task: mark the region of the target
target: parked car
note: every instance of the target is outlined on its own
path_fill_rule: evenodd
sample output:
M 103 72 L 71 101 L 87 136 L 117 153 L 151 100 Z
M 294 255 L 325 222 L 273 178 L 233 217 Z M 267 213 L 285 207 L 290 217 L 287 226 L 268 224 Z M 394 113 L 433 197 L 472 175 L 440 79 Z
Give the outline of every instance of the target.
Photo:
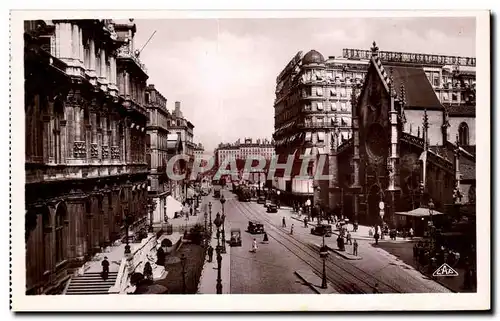
M 241 237 L 241 230 L 238 228 L 233 228 L 232 230 L 231 228 L 230 246 L 242 246 Z
M 318 225 L 315 227 L 311 229 L 311 234 L 316 235 L 322 236 L 325 235 L 325 237 L 330 237 L 332 234 L 332 227 L 331 225 L 323 224 L 322 225 Z
M 278 211 L 277 205 L 273 203 L 269 203 L 271 204 L 267 204 L 267 210 L 265 210 L 269 213 L 277 213 Z
M 252 233 L 253 234 L 257 234 L 264 233 L 264 228 L 263 224 L 259 221 L 249 221 L 248 226 L 248 232 Z
M 260 204 L 265 204 L 266 202 L 266 197 L 264 196 L 259 196 L 257 200 L 257 203 Z

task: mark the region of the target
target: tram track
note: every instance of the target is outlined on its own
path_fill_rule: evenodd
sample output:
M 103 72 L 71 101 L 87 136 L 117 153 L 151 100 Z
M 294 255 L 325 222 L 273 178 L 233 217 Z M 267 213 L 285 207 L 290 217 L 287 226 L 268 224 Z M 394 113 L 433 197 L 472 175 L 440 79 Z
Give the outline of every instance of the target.
M 340 262 L 330 257 L 326 259 L 327 280 L 334 285 L 339 292 L 352 294 L 371 293 L 375 283 L 379 285 L 378 290 L 383 293 L 403 293 L 399 289 L 373 276 L 356 266 L 349 264 L 338 263 Z M 314 272 L 321 276 L 323 260 L 318 257 L 318 250 L 316 246 L 298 239 L 281 228 L 277 227 L 269 218 L 261 215 L 261 213 L 251 205 L 234 200 L 235 207 L 249 220 L 257 219 L 266 222 L 271 228 L 272 232 L 267 231 L 267 235 L 283 246 L 305 263 L 312 268 Z

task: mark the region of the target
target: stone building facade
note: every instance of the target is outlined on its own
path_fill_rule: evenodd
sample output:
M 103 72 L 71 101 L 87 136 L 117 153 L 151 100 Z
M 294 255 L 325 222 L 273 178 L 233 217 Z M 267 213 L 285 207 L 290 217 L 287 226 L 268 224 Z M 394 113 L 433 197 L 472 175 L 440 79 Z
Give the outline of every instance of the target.
M 177 200 L 185 200 L 187 196 L 187 190 L 190 179 L 191 173 L 190 169 L 192 168 L 194 160 L 194 150 L 196 145 L 193 140 L 194 138 L 194 125 L 184 117 L 181 108 L 181 102 L 177 101 L 168 121 L 167 120 L 168 127 L 171 133 L 178 136 L 182 145 L 182 153 L 185 157 L 185 159 L 181 161 L 179 166 L 186 172 L 186 178 L 181 181 L 177 181 L 176 184 L 180 189 L 180 194 Z
M 147 126 L 147 149 L 146 153 L 147 161 L 150 170 L 149 181 L 149 195 L 155 203 L 155 210 L 152 217 L 162 218 L 165 217 L 167 208 L 167 196 L 171 194 L 169 180 L 167 173 L 168 151 L 168 137 L 169 131 L 167 126 L 170 114 L 166 107 L 167 103 L 167 99 L 157 90 L 152 83 L 146 89 L 146 105 L 149 115 L 149 120 Z
M 371 50 L 344 49 L 342 58 L 330 56 L 327 60 L 319 52 L 312 50 L 304 55 L 300 52 L 291 60 L 277 78 L 275 108 L 275 132 L 273 136 L 280 163 L 286 163 L 288 155 L 295 155 L 294 166 L 290 177 L 285 177 L 284 171 L 278 170 L 273 185 L 290 196 L 302 200 L 309 198 L 318 199 L 320 191 L 327 195 L 328 186 L 313 179 L 313 170 L 318 165 L 316 161 L 320 155 L 330 155 L 330 146 L 335 143 L 340 145 L 353 139 L 352 98 L 353 92 L 359 92 L 365 81 L 371 59 Z M 454 57 L 422 54 L 378 51 L 378 58 L 385 63 L 410 65 L 420 67 L 441 107 L 439 110 L 427 110 L 430 123 L 440 125 L 428 127 L 431 144 L 443 144 L 443 121 L 447 127 L 447 139 L 453 141 L 460 130 L 464 145 L 474 145 L 475 107 L 475 58 Z M 406 115 L 405 132 L 422 135 L 422 116 L 420 111 L 407 110 Z M 302 161 L 300 155 L 311 156 L 313 160 L 308 169 L 309 179 L 295 179 L 299 172 Z
M 58 293 L 71 272 L 103 247 L 122 237 L 126 215 L 132 218 L 132 228 L 138 227 L 146 220 L 147 188 L 147 168 L 145 150 L 147 113 L 144 104 L 144 91 L 148 76 L 133 49 L 135 26 L 132 19 L 121 24 L 108 20 L 81 20 L 25 21 L 25 77 L 26 193 L 25 233 L 26 245 L 26 290 L 28 294 Z

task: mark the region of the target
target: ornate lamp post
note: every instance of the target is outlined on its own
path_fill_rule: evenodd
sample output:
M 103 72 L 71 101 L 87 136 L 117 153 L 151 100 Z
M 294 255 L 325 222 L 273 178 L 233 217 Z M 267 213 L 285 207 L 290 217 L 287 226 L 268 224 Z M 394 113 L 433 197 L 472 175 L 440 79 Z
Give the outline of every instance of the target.
M 210 235 L 212 235 L 212 202 L 209 202 L 208 207 L 209 205 L 209 214 L 210 230 Z
M 220 247 L 220 240 L 219 242 L 220 234 L 220 226 L 222 225 L 222 221 L 221 217 L 219 213 L 217 213 L 215 218 L 214 223 L 217 229 L 216 235 L 217 237 L 217 247 Z
M 185 279 L 186 273 L 186 269 L 185 271 L 186 263 L 186 258 L 184 254 L 181 254 L 181 259 L 180 257 L 182 269 L 182 278 L 183 286 L 182 284 L 183 294 L 186 294 L 186 277 Z
M 214 221 L 215 226 L 216 224 L 217 230 L 217 241 L 218 241 L 216 249 L 217 257 L 218 268 L 217 277 L 217 282 L 216 286 L 217 294 L 222 294 L 221 272 L 221 266 L 222 258 L 221 254 L 222 250 L 219 241 L 219 229 L 222 223 L 222 220 L 219 213 L 217 213 L 216 218 Z
M 222 258 L 221 253 L 221 249 L 219 245 L 216 249 L 217 257 L 217 262 L 218 264 L 217 271 L 218 269 L 217 274 L 216 293 L 218 294 L 222 294 L 221 269 Z
M 226 201 L 223 195 L 222 194 L 220 200 L 222 207 L 222 212 L 223 216 L 225 212 L 224 209 L 224 205 Z
M 205 248 L 209 247 L 208 246 L 208 236 L 207 225 L 207 221 L 208 215 L 206 211 L 204 214 L 204 224 L 205 228 L 204 232 L 205 238 Z
M 321 288 L 326 289 L 327 287 L 326 268 L 326 259 L 328 256 L 328 249 L 325 244 L 325 236 L 323 233 L 323 243 L 321 248 L 320 249 L 320 256 L 323 260 L 322 280 L 322 283 Z
M 132 217 L 129 213 L 129 210 L 127 205 L 125 205 L 123 209 L 124 213 L 124 221 L 126 237 L 126 243 L 125 247 L 124 254 L 127 255 L 131 253 L 129 242 L 129 227 L 133 218 Z
M 226 247 L 225 242 L 226 244 L 225 237 L 225 214 L 222 214 L 221 218 L 222 222 L 222 244 L 221 253 L 224 254 L 226 253 Z
M 147 207 L 150 214 L 149 226 L 148 231 L 151 233 L 153 233 L 154 229 L 153 228 L 153 222 L 154 220 L 153 215 L 156 208 L 156 203 L 152 198 L 148 198 L 148 200 Z

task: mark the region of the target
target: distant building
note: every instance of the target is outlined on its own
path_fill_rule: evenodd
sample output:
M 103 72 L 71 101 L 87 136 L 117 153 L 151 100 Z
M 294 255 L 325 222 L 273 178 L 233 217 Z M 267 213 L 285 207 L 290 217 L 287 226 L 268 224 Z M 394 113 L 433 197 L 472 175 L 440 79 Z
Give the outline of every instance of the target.
M 153 217 L 153 222 L 158 223 L 162 222 L 166 213 L 167 206 L 166 205 L 167 196 L 171 193 L 168 176 L 166 170 L 168 159 L 168 122 L 170 114 L 166 108 L 167 100 L 155 87 L 152 83 L 146 89 L 146 105 L 149 115 L 149 119 L 147 127 L 147 147 L 146 154 L 148 165 L 150 169 L 148 192 L 149 196 L 152 198 L 156 205 Z
M 191 173 L 190 170 L 194 161 L 194 153 L 195 143 L 193 142 L 194 132 L 194 125 L 184 117 L 181 108 L 181 103 L 177 101 L 175 104 L 175 108 L 170 115 L 168 122 L 167 120 L 169 131 L 173 134 L 178 136 L 182 145 L 182 152 L 185 157 L 186 155 L 186 164 L 182 166 L 184 171 L 186 169 L 186 179 L 181 181 L 176 181 L 177 186 L 181 185 L 182 196 L 177 200 L 184 200 L 187 196 L 187 184 L 190 180 Z
M 245 138 L 243 144 L 239 138 L 235 143 L 229 144 L 221 143 L 215 150 L 216 164 L 219 165 L 223 164 L 224 161 L 229 160 L 235 160 L 244 161 L 248 157 L 257 155 L 261 156 L 267 160 L 270 160 L 275 155 L 275 151 L 273 142 L 267 139 L 258 139 L 254 141 L 252 138 Z

